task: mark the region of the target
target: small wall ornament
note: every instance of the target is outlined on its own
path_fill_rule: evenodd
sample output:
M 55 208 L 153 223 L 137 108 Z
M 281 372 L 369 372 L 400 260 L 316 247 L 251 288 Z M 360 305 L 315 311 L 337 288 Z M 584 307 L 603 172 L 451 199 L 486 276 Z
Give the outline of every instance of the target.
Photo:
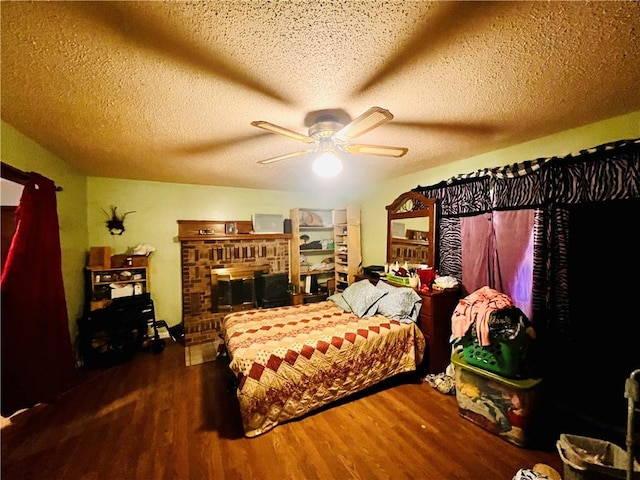
M 112 205 L 110 208 L 110 212 L 108 212 L 103 209 L 104 213 L 107 215 L 108 219 L 106 222 L 106 225 L 111 235 L 122 235 L 125 230 L 124 221 L 127 215 L 131 213 L 135 213 L 135 211 L 130 211 L 123 214 L 119 216 L 117 213 L 117 207 Z

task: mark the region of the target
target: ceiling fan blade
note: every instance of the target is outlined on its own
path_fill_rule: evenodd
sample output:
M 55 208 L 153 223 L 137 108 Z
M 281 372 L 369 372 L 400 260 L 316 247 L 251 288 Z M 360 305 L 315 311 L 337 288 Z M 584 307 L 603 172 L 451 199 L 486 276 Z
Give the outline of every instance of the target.
M 388 110 L 378 107 L 372 107 L 354 119 L 340 130 L 334 134 L 334 138 L 340 141 L 349 141 L 364 134 L 382 124 L 393 119 L 393 115 Z
M 313 143 L 316 141 L 314 139 L 308 136 L 294 131 L 265 121 L 252 121 L 251 125 L 268 131 L 286 136 L 307 143 Z
M 273 163 L 293 157 L 305 155 L 314 152 L 312 151 L 298 151 L 296 152 L 295 152 L 278 156 L 263 160 L 258 161 L 257 163 L 262 164 L 269 164 Z
M 382 156 L 393 157 L 402 157 L 408 152 L 408 148 L 403 147 L 360 144 L 350 144 L 342 146 L 342 149 L 348 153 L 357 154 L 362 154 Z

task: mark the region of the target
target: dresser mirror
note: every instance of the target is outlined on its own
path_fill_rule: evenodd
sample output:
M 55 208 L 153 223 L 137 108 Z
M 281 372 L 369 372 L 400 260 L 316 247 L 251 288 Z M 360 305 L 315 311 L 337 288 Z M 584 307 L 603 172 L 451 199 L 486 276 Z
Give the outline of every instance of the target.
M 436 238 L 436 199 L 426 197 L 416 192 L 406 192 L 395 199 L 393 203 L 386 207 L 388 216 L 387 229 L 387 261 L 390 265 L 396 262 L 402 265 L 406 262 L 409 266 L 422 265 L 435 266 Z

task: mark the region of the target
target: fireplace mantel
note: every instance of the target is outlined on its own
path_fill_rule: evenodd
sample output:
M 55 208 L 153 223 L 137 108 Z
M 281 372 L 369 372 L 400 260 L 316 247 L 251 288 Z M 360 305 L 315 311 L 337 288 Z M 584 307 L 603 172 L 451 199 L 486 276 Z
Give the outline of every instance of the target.
M 239 220 L 178 220 L 179 227 L 178 240 L 183 241 L 205 240 L 224 241 L 265 240 L 275 240 L 282 239 L 289 240 L 293 237 L 291 233 L 252 233 L 253 226 L 251 221 Z M 227 233 L 227 225 L 234 224 L 238 233 L 232 234 Z
M 293 236 L 290 234 L 242 234 L 232 235 L 210 234 L 201 234 L 203 235 L 185 236 L 177 237 L 179 241 L 208 240 L 219 241 L 227 241 L 231 240 L 234 241 L 257 240 L 270 240 L 281 239 L 290 240 Z
M 212 272 L 221 269 L 248 269 L 259 268 L 270 274 L 289 274 L 289 252 L 293 236 L 289 233 L 253 233 L 252 221 L 216 220 L 178 220 L 179 228 L 178 237 L 181 247 L 182 299 L 182 318 L 185 335 L 186 357 L 187 366 L 215 359 L 216 356 L 197 359 L 195 352 L 212 350 L 219 340 L 222 320 L 229 312 L 219 312 L 216 306 L 217 295 L 213 291 Z

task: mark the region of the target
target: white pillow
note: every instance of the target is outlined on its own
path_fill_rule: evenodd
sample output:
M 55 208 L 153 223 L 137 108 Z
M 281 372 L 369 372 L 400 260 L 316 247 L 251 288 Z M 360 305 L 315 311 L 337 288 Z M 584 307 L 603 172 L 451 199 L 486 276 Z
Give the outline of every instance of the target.
M 381 298 L 377 305 L 377 312 L 386 317 L 398 320 L 404 323 L 418 322 L 420 309 L 422 304 L 422 299 L 412 288 L 402 287 L 391 287 L 393 290 L 388 291 L 388 294 Z
M 342 292 L 342 296 L 350 308 L 353 313 L 359 317 L 368 317 L 374 315 L 376 311 L 375 303 L 388 293 L 388 292 L 371 284 L 369 280 L 362 280 L 352 284 Z
M 336 305 L 349 312 L 351 311 L 351 307 L 349 305 L 345 300 L 342 293 L 337 293 L 333 295 L 332 295 L 327 298 L 327 300 L 334 302 Z
M 397 287 L 390 285 L 387 282 L 380 280 L 377 283 L 376 288 L 378 288 L 384 291 L 386 291 L 388 292 L 396 289 Z

